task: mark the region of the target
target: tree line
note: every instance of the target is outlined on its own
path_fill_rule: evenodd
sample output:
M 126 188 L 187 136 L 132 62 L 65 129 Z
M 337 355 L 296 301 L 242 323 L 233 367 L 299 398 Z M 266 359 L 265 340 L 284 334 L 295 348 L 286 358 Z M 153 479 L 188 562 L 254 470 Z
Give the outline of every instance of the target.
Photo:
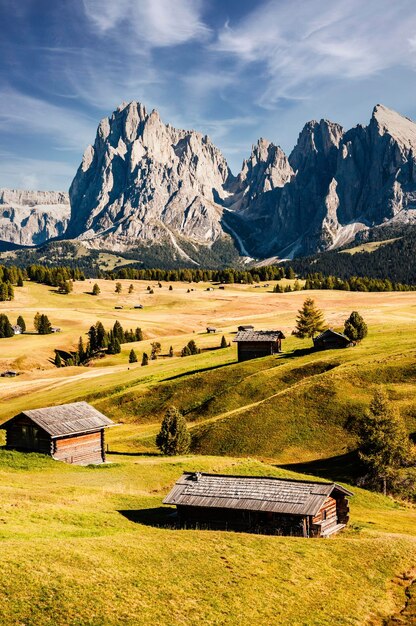
M 125 330 L 117 319 L 110 330 L 106 330 L 101 322 L 97 320 L 96 324 L 91 326 L 87 333 L 88 339 L 84 345 L 84 338 L 79 337 L 77 349 L 70 352 L 66 352 L 62 350 L 55 350 L 55 358 L 54 360 L 56 367 L 60 367 L 76 365 L 84 365 L 92 359 L 97 358 L 106 354 L 117 354 L 121 352 L 121 345 L 125 343 L 134 342 L 143 340 L 143 334 L 141 328 Z

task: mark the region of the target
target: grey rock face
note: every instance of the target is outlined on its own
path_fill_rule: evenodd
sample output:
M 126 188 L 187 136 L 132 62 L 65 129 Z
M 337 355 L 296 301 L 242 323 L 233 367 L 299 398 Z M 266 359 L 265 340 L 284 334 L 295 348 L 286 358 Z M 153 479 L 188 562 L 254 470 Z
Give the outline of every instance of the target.
M 106 118 L 100 123 L 94 145 L 88 147 L 70 189 L 72 211 L 67 236 L 81 238 L 94 247 L 110 247 L 121 251 L 142 241 L 172 240 L 177 235 L 197 244 L 210 245 L 225 235 L 221 223 L 223 209 L 222 204 L 227 195 L 226 184 L 232 177 L 224 157 L 208 138 L 194 131 L 179 130 L 163 124 L 156 110 L 149 114 L 141 104 L 133 102 L 117 109 L 110 118 Z
M 40 245 L 52 238 L 62 236 L 66 229 L 70 215 L 69 197 L 67 193 L 43 191 L 31 191 L 8 189 L 0 189 L 0 240 L 10 243 L 27 246 Z

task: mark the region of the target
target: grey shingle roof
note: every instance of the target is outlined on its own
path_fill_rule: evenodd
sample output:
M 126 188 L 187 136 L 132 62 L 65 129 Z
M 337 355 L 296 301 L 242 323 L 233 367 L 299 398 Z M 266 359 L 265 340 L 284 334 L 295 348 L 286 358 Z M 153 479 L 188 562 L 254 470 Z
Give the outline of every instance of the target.
M 266 331 L 261 330 L 257 331 L 253 330 L 249 330 L 245 331 L 238 331 L 233 341 L 236 342 L 272 342 L 281 339 L 285 338 L 284 334 L 280 330 Z
M 334 335 L 339 337 L 347 341 L 348 342 L 350 342 L 350 339 L 345 335 L 330 328 L 325 330 L 313 339 L 314 341 L 322 339 L 327 336 L 330 335 Z
M 18 415 L 23 415 L 29 418 L 53 438 L 85 432 L 94 432 L 102 428 L 115 425 L 113 421 L 85 402 L 78 402 L 74 403 L 66 404 L 51 407 L 23 411 Z M 3 429 L 16 416 L 1 425 Z
M 336 483 L 323 483 L 280 479 L 272 477 L 259 477 L 220 475 L 187 472 L 182 475 L 163 502 L 169 504 L 213 508 L 224 508 L 272 512 L 299 515 L 316 515 L 329 495 L 336 491 L 348 496 L 354 495 Z

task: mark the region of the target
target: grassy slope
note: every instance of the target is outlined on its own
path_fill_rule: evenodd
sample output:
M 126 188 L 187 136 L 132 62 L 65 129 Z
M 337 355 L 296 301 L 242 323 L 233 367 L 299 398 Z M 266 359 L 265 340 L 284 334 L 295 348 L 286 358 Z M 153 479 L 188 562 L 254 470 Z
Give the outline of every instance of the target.
M 0 451 L 0 536 L 2 556 L 0 575 L 0 612 L 3 624 L 55 625 L 172 624 L 283 624 L 300 625 L 359 624 L 395 612 L 404 602 L 404 589 L 392 583 L 396 575 L 409 571 L 416 557 L 414 530 L 416 511 L 412 508 L 400 507 L 389 499 L 357 489 L 351 503 L 352 517 L 350 529 L 332 540 L 309 540 L 202 531 L 179 531 L 171 529 L 172 521 L 160 501 L 183 469 L 260 475 L 295 476 L 290 473 L 255 461 L 213 457 L 184 457 L 178 458 L 113 456 L 114 465 L 98 469 L 69 467 L 41 457 Z
M 238 285 L 208 294 L 200 284 L 195 293 L 187 294 L 187 284 L 145 295 L 147 283 L 135 283 L 136 296 L 122 296 L 126 309 L 115 311 L 114 283 L 101 282 L 102 294 L 97 300 L 84 293 L 86 285 L 77 284 L 74 295 L 60 296 L 39 285 L 26 285 L 13 303 L 0 303 L 0 310 L 17 315 L 21 311 L 50 310 L 52 320 L 65 328 L 59 337 L 26 336 L 1 341 L 0 364 L 4 366 L 20 359 L 25 373 L 13 380 L 0 379 L 0 421 L 25 408 L 85 399 L 125 424 L 108 432 L 111 450 L 130 453 L 109 456 L 114 464 L 99 469 L 68 467 L 40 457 L 0 451 L 0 535 L 2 558 L 0 577 L 0 614 L 4 623 L 40 625 L 189 624 L 363 624 L 395 612 L 404 601 L 404 588 L 391 582 L 414 566 L 416 508 L 399 506 L 391 500 L 354 488 L 351 524 L 347 532 L 327 542 L 229 533 L 174 530 L 157 526 L 167 523 L 161 500 L 183 469 L 293 476 L 289 471 L 250 460 L 208 454 L 256 456 L 284 463 L 321 459 L 344 454 L 354 448 L 354 437 L 346 428 L 350 415 L 366 404 L 375 385 L 383 383 L 406 417 L 410 432 L 416 430 L 416 409 L 413 393 L 415 378 L 415 320 L 416 294 L 375 294 L 312 292 L 333 326 L 338 326 L 352 309 L 358 309 L 370 324 L 369 338 L 355 349 L 320 353 L 296 352 L 308 345 L 290 336 L 295 314 L 306 294 L 272 294 L 263 289 Z M 235 346 L 186 358 L 160 359 L 147 367 L 127 366 L 128 344 L 119 355 L 101 361 L 91 368 L 50 369 L 47 359 L 54 345 L 65 347 L 99 317 L 109 327 L 118 316 L 126 326 L 142 325 L 149 339 L 134 347 L 148 351 L 151 337 L 160 338 L 164 352 L 172 344 L 176 352 L 192 337 L 202 347 L 217 347 L 222 333 L 231 341 L 237 323 L 254 322 L 257 327 L 281 327 L 287 335 L 284 355 L 235 364 Z M 206 455 L 175 459 L 136 454 L 154 448 L 154 436 L 167 404 L 174 403 L 187 414 L 196 449 Z M 222 330 L 218 336 L 205 335 L 202 330 L 212 322 Z M 148 298 L 144 311 L 133 311 L 130 304 Z

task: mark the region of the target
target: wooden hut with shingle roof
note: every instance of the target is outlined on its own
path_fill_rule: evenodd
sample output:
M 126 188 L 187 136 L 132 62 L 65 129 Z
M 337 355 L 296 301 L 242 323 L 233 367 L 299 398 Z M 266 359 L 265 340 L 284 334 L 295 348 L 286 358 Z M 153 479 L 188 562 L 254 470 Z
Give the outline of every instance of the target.
M 269 534 L 311 537 L 327 537 L 339 531 L 347 524 L 349 517 L 349 507 L 347 497 L 354 495 L 338 484 L 321 482 L 282 479 L 271 477 L 238 476 L 185 472 L 163 502 L 177 507 L 180 526 L 204 528 L 228 529 Z
M 238 331 L 233 341 L 237 343 L 238 349 L 238 362 L 256 358 L 273 355 L 281 352 L 281 340 L 286 338 L 281 330 L 266 331 L 249 329 Z
M 77 402 L 53 407 L 23 411 L 5 422 L 0 427 L 6 431 L 6 448 L 24 451 L 43 453 L 51 456 L 55 459 L 69 463 L 84 465 L 91 464 L 99 464 L 105 462 L 104 428 L 116 425 L 107 417 L 86 402 Z

